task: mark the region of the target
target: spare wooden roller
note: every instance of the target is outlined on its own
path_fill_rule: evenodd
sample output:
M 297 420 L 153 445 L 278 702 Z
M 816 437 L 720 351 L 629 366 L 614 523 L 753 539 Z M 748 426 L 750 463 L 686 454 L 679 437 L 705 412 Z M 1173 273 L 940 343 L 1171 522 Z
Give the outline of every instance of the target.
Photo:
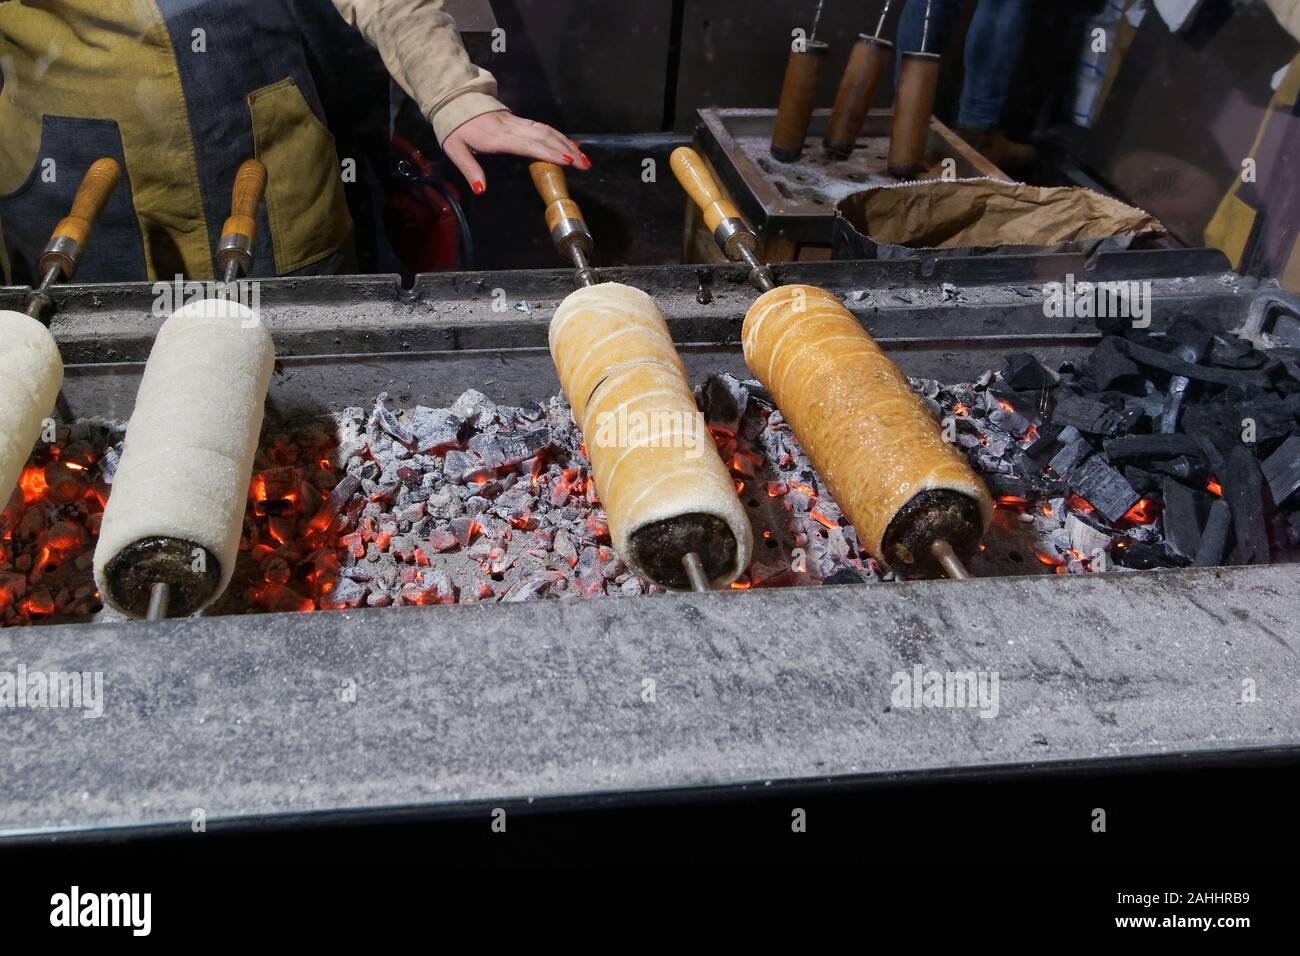
M 935 576 L 940 570 L 929 546 L 945 539 L 962 558 L 974 551 L 992 516 L 992 502 L 986 488 L 959 451 L 944 441 L 934 418 L 904 376 L 835 296 L 819 288 L 781 286 L 762 295 L 748 311 L 742 332 L 746 362 L 773 397 L 836 500 L 857 531 L 860 543 L 875 557 L 902 573 Z
M 625 285 L 606 283 L 574 291 L 557 309 L 549 329 L 550 350 L 575 419 L 584 436 L 597 492 L 606 510 L 613 545 L 628 565 L 645 577 L 667 588 L 684 589 L 690 585 L 681 559 L 692 551 L 699 555 L 712 586 L 727 586 L 750 564 L 753 533 L 732 480 L 699 413 L 688 379 L 661 312 L 646 293 Z
M 903 52 L 895 103 L 887 168 L 889 175 L 901 178 L 913 178 L 924 170 L 926 148 L 934 106 L 940 70 L 941 56 L 922 52 Z

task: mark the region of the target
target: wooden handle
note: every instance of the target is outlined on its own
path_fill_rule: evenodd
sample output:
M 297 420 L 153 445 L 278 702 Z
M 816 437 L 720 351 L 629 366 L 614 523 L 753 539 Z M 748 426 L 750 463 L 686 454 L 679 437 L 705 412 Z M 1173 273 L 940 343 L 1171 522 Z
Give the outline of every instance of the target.
M 670 156 L 670 165 L 675 176 L 691 198 L 701 209 L 706 227 L 712 234 L 722 221 L 731 218 L 741 218 L 739 210 L 724 194 L 699 154 L 689 147 L 677 147 Z
M 256 237 L 256 217 L 266 189 L 268 174 L 265 166 L 257 159 L 249 159 L 242 163 L 237 172 L 232 193 L 231 213 L 223 225 L 222 240 L 238 235 L 246 240 L 250 249 Z
M 51 243 L 59 239 L 71 240 L 82 247 L 87 243 L 95 222 L 105 207 L 121 177 L 121 168 L 113 158 L 101 158 L 92 164 L 79 186 L 70 213 L 57 224 L 51 236 Z
M 554 231 L 558 223 L 565 219 L 583 220 L 583 215 L 578 205 L 570 197 L 566 178 L 562 168 L 555 164 L 540 161 L 530 164 L 529 169 L 532 180 L 538 193 L 546 205 L 546 220 L 548 229 Z

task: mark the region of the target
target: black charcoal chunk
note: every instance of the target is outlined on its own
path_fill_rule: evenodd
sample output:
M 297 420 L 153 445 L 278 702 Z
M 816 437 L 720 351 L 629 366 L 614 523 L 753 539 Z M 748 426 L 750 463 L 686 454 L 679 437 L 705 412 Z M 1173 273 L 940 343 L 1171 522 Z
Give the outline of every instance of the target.
M 1193 439 L 1185 435 L 1152 434 L 1148 435 L 1127 435 L 1104 440 L 1103 447 L 1107 457 L 1113 463 L 1129 460 L 1171 458 L 1182 455 L 1200 457 L 1201 451 L 1199 444 Z
M 1200 546 L 1202 530 L 1209 513 L 1212 497 L 1189 487 L 1171 478 L 1166 478 L 1162 485 L 1163 519 L 1165 535 L 1177 553 L 1190 561 L 1195 558 Z
M 1055 456 L 1049 461 L 1048 466 L 1055 474 L 1068 479 L 1071 473 L 1092 451 L 1091 446 L 1087 439 L 1079 436 L 1067 442 Z
M 866 579 L 854 569 L 849 567 L 845 567 L 838 570 L 829 576 L 823 579 L 822 585 L 834 585 L 855 584 L 864 583 Z
M 1041 364 L 1036 357 L 1029 353 L 1011 353 L 1005 357 L 1003 373 L 1004 381 L 1014 390 L 1025 391 L 1056 387 L 1057 376 Z
M 1122 347 L 1122 340 L 1113 336 L 1106 336 L 1085 360 L 1084 369 L 1088 376 L 1099 390 L 1108 390 L 1125 379 L 1140 377 L 1140 371 L 1137 365 L 1124 354 Z
M 1205 567 L 1219 565 L 1225 552 L 1232 523 L 1231 511 L 1226 501 L 1217 498 L 1212 505 L 1201 535 L 1199 546 L 1193 562 L 1195 567 Z
M 1185 563 L 1181 558 L 1163 543 L 1145 543 L 1128 540 L 1124 547 L 1114 549 L 1112 553 L 1117 559 L 1119 564 L 1125 567 L 1142 570 L 1177 567 Z
M 1131 342 L 1124 342 L 1123 351 L 1131 359 L 1142 365 L 1195 380 L 1224 385 L 1238 385 L 1243 387 L 1269 388 L 1272 376 L 1263 371 L 1213 368 L 1185 361 L 1177 356 Z
M 1300 433 L 1290 435 L 1263 463 L 1262 468 L 1264 478 L 1268 485 L 1274 502 L 1280 506 L 1285 504 L 1300 488 Z
M 733 435 L 739 433 L 741 420 L 748 405 L 749 391 L 738 379 L 727 373 L 710 375 L 697 391 L 697 401 L 708 425 L 725 430 Z
M 1052 421 L 1059 425 L 1072 425 L 1081 432 L 1109 437 L 1120 434 L 1125 428 L 1127 423 L 1124 416 L 1103 402 L 1094 399 L 1071 395 L 1063 395 L 1058 398 L 1052 413 Z
M 1120 473 L 1106 463 L 1103 457 L 1095 455 L 1074 469 L 1067 478 L 1070 489 L 1089 502 L 1102 515 L 1113 523 L 1119 520 L 1140 500 L 1140 496 Z
M 1271 550 L 1268 535 L 1266 517 L 1268 491 L 1259 462 L 1245 446 L 1237 445 L 1228 457 L 1226 470 L 1221 479 L 1225 499 L 1231 509 L 1234 540 L 1233 563 L 1238 564 L 1262 564 L 1271 562 Z

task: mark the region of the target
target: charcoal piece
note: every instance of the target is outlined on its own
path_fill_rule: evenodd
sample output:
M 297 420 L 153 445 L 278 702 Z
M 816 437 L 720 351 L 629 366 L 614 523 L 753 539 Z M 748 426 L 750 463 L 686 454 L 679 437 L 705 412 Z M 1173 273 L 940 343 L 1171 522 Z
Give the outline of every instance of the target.
M 860 573 L 853 568 L 849 567 L 843 567 L 822 580 L 822 585 L 834 585 L 857 584 L 863 583 L 867 580 Z
M 1056 474 L 1068 480 L 1072 471 L 1091 453 L 1092 449 L 1088 440 L 1080 436 L 1066 443 L 1058 453 L 1048 462 L 1048 467 Z
M 411 432 L 400 424 L 396 417 L 386 406 L 387 392 L 381 392 L 378 397 L 371 416 L 371 422 L 395 439 L 405 445 L 410 446 L 414 443 L 414 437 Z
M 1182 455 L 1200 457 L 1201 449 L 1198 443 L 1191 437 L 1185 435 L 1152 434 L 1148 435 L 1127 435 L 1103 440 L 1103 448 L 1109 461 L 1115 464 L 1122 461 L 1170 458 Z
M 1187 484 L 1194 484 L 1207 477 L 1200 457 L 1179 456 L 1174 458 L 1152 463 L 1152 469 L 1160 473 L 1171 476 Z
M 1064 528 L 1069 538 L 1070 548 L 1090 557 L 1096 551 L 1106 549 L 1114 538 L 1113 533 L 1097 527 L 1085 517 L 1070 512 L 1066 517 Z
M 1159 432 L 1167 434 L 1173 434 L 1177 432 L 1182 409 L 1191 385 L 1191 379 L 1184 376 L 1172 376 L 1169 383 L 1167 400 L 1163 411 L 1159 416 Z
M 495 422 L 498 416 L 497 405 L 481 393 L 474 389 L 468 389 L 458 397 L 452 407 L 453 414 L 481 429 Z
M 1201 534 L 1199 545 L 1192 564 L 1197 567 L 1205 567 L 1219 565 L 1225 553 L 1232 522 L 1230 507 L 1225 500 L 1214 499 Z
M 1125 567 L 1141 570 L 1184 566 L 1185 560 L 1162 543 L 1147 543 L 1124 539 L 1124 547 L 1114 547 L 1112 554 L 1117 563 Z
M 741 420 L 748 406 L 749 392 L 738 379 L 727 373 L 715 374 L 709 376 L 697 391 L 697 401 L 707 424 L 711 427 L 722 429 L 733 435 L 739 433 Z
M 497 437 L 496 441 L 501 457 L 499 468 L 516 468 L 524 462 L 536 456 L 551 444 L 550 428 L 543 427 L 526 432 L 509 434 Z
M 1145 494 L 1155 490 L 1159 484 L 1159 478 L 1147 470 L 1127 465 L 1123 470 L 1124 477 L 1139 494 Z
M 463 548 L 468 546 L 481 527 L 473 517 L 463 516 L 451 520 L 450 529 L 456 540 Z
M 1271 392 L 1234 404 L 1234 416 L 1237 420 L 1239 435 L 1245 428 L 1248 421 L 1254 433 L 1254 442 L 1261 446 L 1270 446 L 1275 442 L 1289 436 L 1295 427 L 1295 414 L 1289 402 Z
M 1106 462 L 1102 456 L 1095 455 L 1072 470 L 1067 479 L 1070 488 L 1093 506 L 1097 512 L 1113 523 L 1119 520 L 1140 500 L 1140 496 L 1123 476 Z
M 1263 477 L 1268 484 L 1273 502 L 1282 507 L 1300 488 L 1300 433 L 1295 433 L 1288 438 L 1263 462 L 1262 469 Z
M 990 492 L 995 499 L 1012 499 L 1027 500 L 1033 496 L 1033 487 L 1028 480 L 1016 476 L 998 473 L 983 476 Z
M 444 460 L 444 472 L 448 481 L 458 484 L 464 484 L 466 480 L 482 469 L 483 464 L 477 455 L 465 452 L 455 451 L 448 451 Z
M 1057 383 L 1057 376 L 1041 364 L 1036 357 L 1029 353 L 1022 352 L 1009 354 L 1004 358 L 1003 378 L 1007 385 L 1018 391 L 1036 390 L 1055 387 Z
M 439 453 L 458 446 L 461 442 L 461 432 L 465 422 L 445 408 L 434 409 L 418 405 L 410 415 L 410 432 L 413 438 L 412 447 L 421 454 L 430 454 Z
M 326 606 L 337 609 L 359 607 L 365 599 L 370 590 L 365 585 L 350 577 L 340 577 L 333 582 L 333 587 L 322 600 Z
M 1050 419 L 1057 425 L 1074 425 L 1080 432 L 1110 437 L 1120 434 L 1125 428 L 1126 420 L 1120 413 L 1101 401 L 1074 395 L 1060 395 L 1057 400 Z
M 1165 535 L 1175 551 L 1188 560 L 1194 559 L 1200 547 L 1202 531 L 1213 500 L 1211 496 L 1193 489 L 1172 478 L 1165 478 L 1162 484 L 1161 495 L 1163 506 L 1162 517 Z
M 1224 368 L 1241 369 L 1257 369 L 1263 367 L 1267 357 L 1256 349 L 1246 340 L 1227 334 L 1220 334 L 1213 337 L 1208 357 L 1211 364 Z
M 1209 351 L 1213 335 L 1218 329 L 1213 323 L 1197 316 L 1181 316 L 1174 319 L 1168 324 L 1165 335 L 1165 340 L 1180 347 L 1176 350 L 1186 358 L 1186 353 L 1196 356 L 1188 361 L 1197 361 Z
M 1300 382 L 1300 349 L 1287 347 L 1269 349 L 1266 355 L 1267 362 L 1266 369 L 1282 368 L 1295 382 Z
M 1084 370 L 1098 390 L 1109 390 L 1124 380 L 1140 377 L 1140 368 L 1124 354 L 1122 340 L 1114 336 L 1107 336 L 1094 349 L 1084 363 Z
M 521 602 L 541 597 L 544 591 L 551 582 L 548 577 L 540 576 L 514 582 L 501 599 L 503 603 Z
M 1268 536 L 1266 516 L 1271 500 L 1259 462 L 1245 446 L 1237 445 L 1227 458 L 1226 470 L 1220 477 L 1224 498 L 1231 509 L 1234 543 L 1233 564 L 1254 564 L 1271 563 L 1271 550 Z
M 1222 385 L 1237 385 L 1244 387 L 1269 388 L 1273 377 L 1265 371 L 1224 369 L 1190 363 L 1177 356 L 1131 342 L 1125 341 L 1122 347 L 1124 354 L 1141 365 L 1199 381 Z
M 1064 427 L 1051 423 L 1045 423 L 1037 428 L 1037 437 L 1028 445 L 1024 446 L 1020 449 L 1022 454 L 1040 464 L 1044 463 L 1059 447 L 1060 442 L 1067 440 L 1061 438 L 1065 431 Z M 1073 434 L 1077 436 L 1077 429 Z

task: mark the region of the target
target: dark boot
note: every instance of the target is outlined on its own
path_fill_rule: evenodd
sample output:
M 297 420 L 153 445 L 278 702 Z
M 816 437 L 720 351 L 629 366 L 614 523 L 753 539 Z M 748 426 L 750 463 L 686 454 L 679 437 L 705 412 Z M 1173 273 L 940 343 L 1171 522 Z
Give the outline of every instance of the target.
M 1002 130 L 996 129 L 983 130 L 966 127 L 958 127 L 957 132 L 964 140 L 1002 170 L 1009 172 L 1022 169 L 1034 164 L 1039 156 L 1036 148 L 1031 145 L 1010 140 Z

